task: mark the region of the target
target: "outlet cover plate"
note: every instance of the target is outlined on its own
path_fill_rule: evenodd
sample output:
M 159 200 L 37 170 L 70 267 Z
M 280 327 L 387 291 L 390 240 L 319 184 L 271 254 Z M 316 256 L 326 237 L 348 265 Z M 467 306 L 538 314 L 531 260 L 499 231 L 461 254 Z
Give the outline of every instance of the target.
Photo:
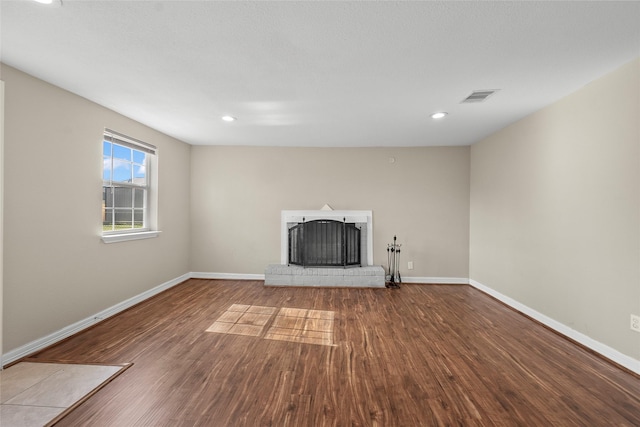
M 640 316 L 635 315 L 631 314 L 630 322 L 630 326 L 631 330 L 638 332 L 640 332 Z

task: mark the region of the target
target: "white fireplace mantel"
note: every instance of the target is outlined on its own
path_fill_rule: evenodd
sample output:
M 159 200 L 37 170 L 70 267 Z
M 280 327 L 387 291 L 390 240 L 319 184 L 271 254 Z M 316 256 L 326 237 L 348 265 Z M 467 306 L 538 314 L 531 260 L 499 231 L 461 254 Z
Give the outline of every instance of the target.
M 286 265 L 288 261 L 288 223 L 297 223 L 305 221 L 324 219 L 328 219 L 341 221 L 345 220 L 351 223 L 366 223 L 367 231 L 367 265 L 373 266 L 373 239 L 372 216 L 372 211 L 358 210 L 283 210 L 281 213 L 281 264 Z

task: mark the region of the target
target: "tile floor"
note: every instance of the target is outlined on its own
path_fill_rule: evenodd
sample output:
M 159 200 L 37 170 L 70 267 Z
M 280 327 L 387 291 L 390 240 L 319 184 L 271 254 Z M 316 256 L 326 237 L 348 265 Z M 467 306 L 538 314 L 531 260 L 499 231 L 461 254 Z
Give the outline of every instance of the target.
M 291 308 L 284 308 L 257 306 L 237 304 L 233 304 L 205 331 L 210 332 L 260 337 L 267 339 L 333 346 L 333 333 L 334 311 L 328 311 Z
M 124 366 L 108 365 L 87 365 L 21 362 L 0 372 L 0 426 L 5 427 L 16 427 L 45 426 L 92 391 L 103 384 L 125 368 Z

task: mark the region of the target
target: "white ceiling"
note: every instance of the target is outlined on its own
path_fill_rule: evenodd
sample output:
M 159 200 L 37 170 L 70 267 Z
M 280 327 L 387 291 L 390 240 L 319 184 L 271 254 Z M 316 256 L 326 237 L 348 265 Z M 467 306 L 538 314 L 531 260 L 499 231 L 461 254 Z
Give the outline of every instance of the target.
M 28 0 L 0 1 L 1 60 L 5 63 L 89 99 L 190 144 L 289 146 L 447 146 L 470 144 L 555 101 L 640 55 L 640 2 L 479 2 L 356 2 L 82 1 L 63 0 L 63 7 L 48 7 Z M 501 89 L 497 94 L 480 104 L 459 104 L 472 90 Z M 444 120 L 433 121 L 428 114 L 441 110 L 450 112 Z M 219 118 L 227 113 L 239 119 L 227 124 Z

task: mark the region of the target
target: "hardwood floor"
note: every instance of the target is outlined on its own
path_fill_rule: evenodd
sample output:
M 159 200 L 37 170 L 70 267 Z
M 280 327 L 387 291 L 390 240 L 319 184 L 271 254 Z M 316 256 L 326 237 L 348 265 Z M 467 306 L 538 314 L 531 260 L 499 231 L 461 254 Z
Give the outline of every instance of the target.
M 34 356 L 38 359 L 72 361 L 76 363 L 134 363 L 134 365 L 60 421 L 57 426 L 446 426 L 640 426 L 640 379 L 595 356 L 467 285 L 404 285 L 397 290 L 381 289 L 274 288 L 264 287 L 261 281 L 190 280 Z M 295 323 L 295 319 L 276 321 L 277 312 L 265 310 L 260 318 L 261 328 L 252 335 L 205 331 L 219 330 L 221 321 L 229 321 L 227 310 L 234 304 L 249 306 L 308 309 L 334 313 L 332 340 L 316 344 L 269 338 L 269 327 Z

